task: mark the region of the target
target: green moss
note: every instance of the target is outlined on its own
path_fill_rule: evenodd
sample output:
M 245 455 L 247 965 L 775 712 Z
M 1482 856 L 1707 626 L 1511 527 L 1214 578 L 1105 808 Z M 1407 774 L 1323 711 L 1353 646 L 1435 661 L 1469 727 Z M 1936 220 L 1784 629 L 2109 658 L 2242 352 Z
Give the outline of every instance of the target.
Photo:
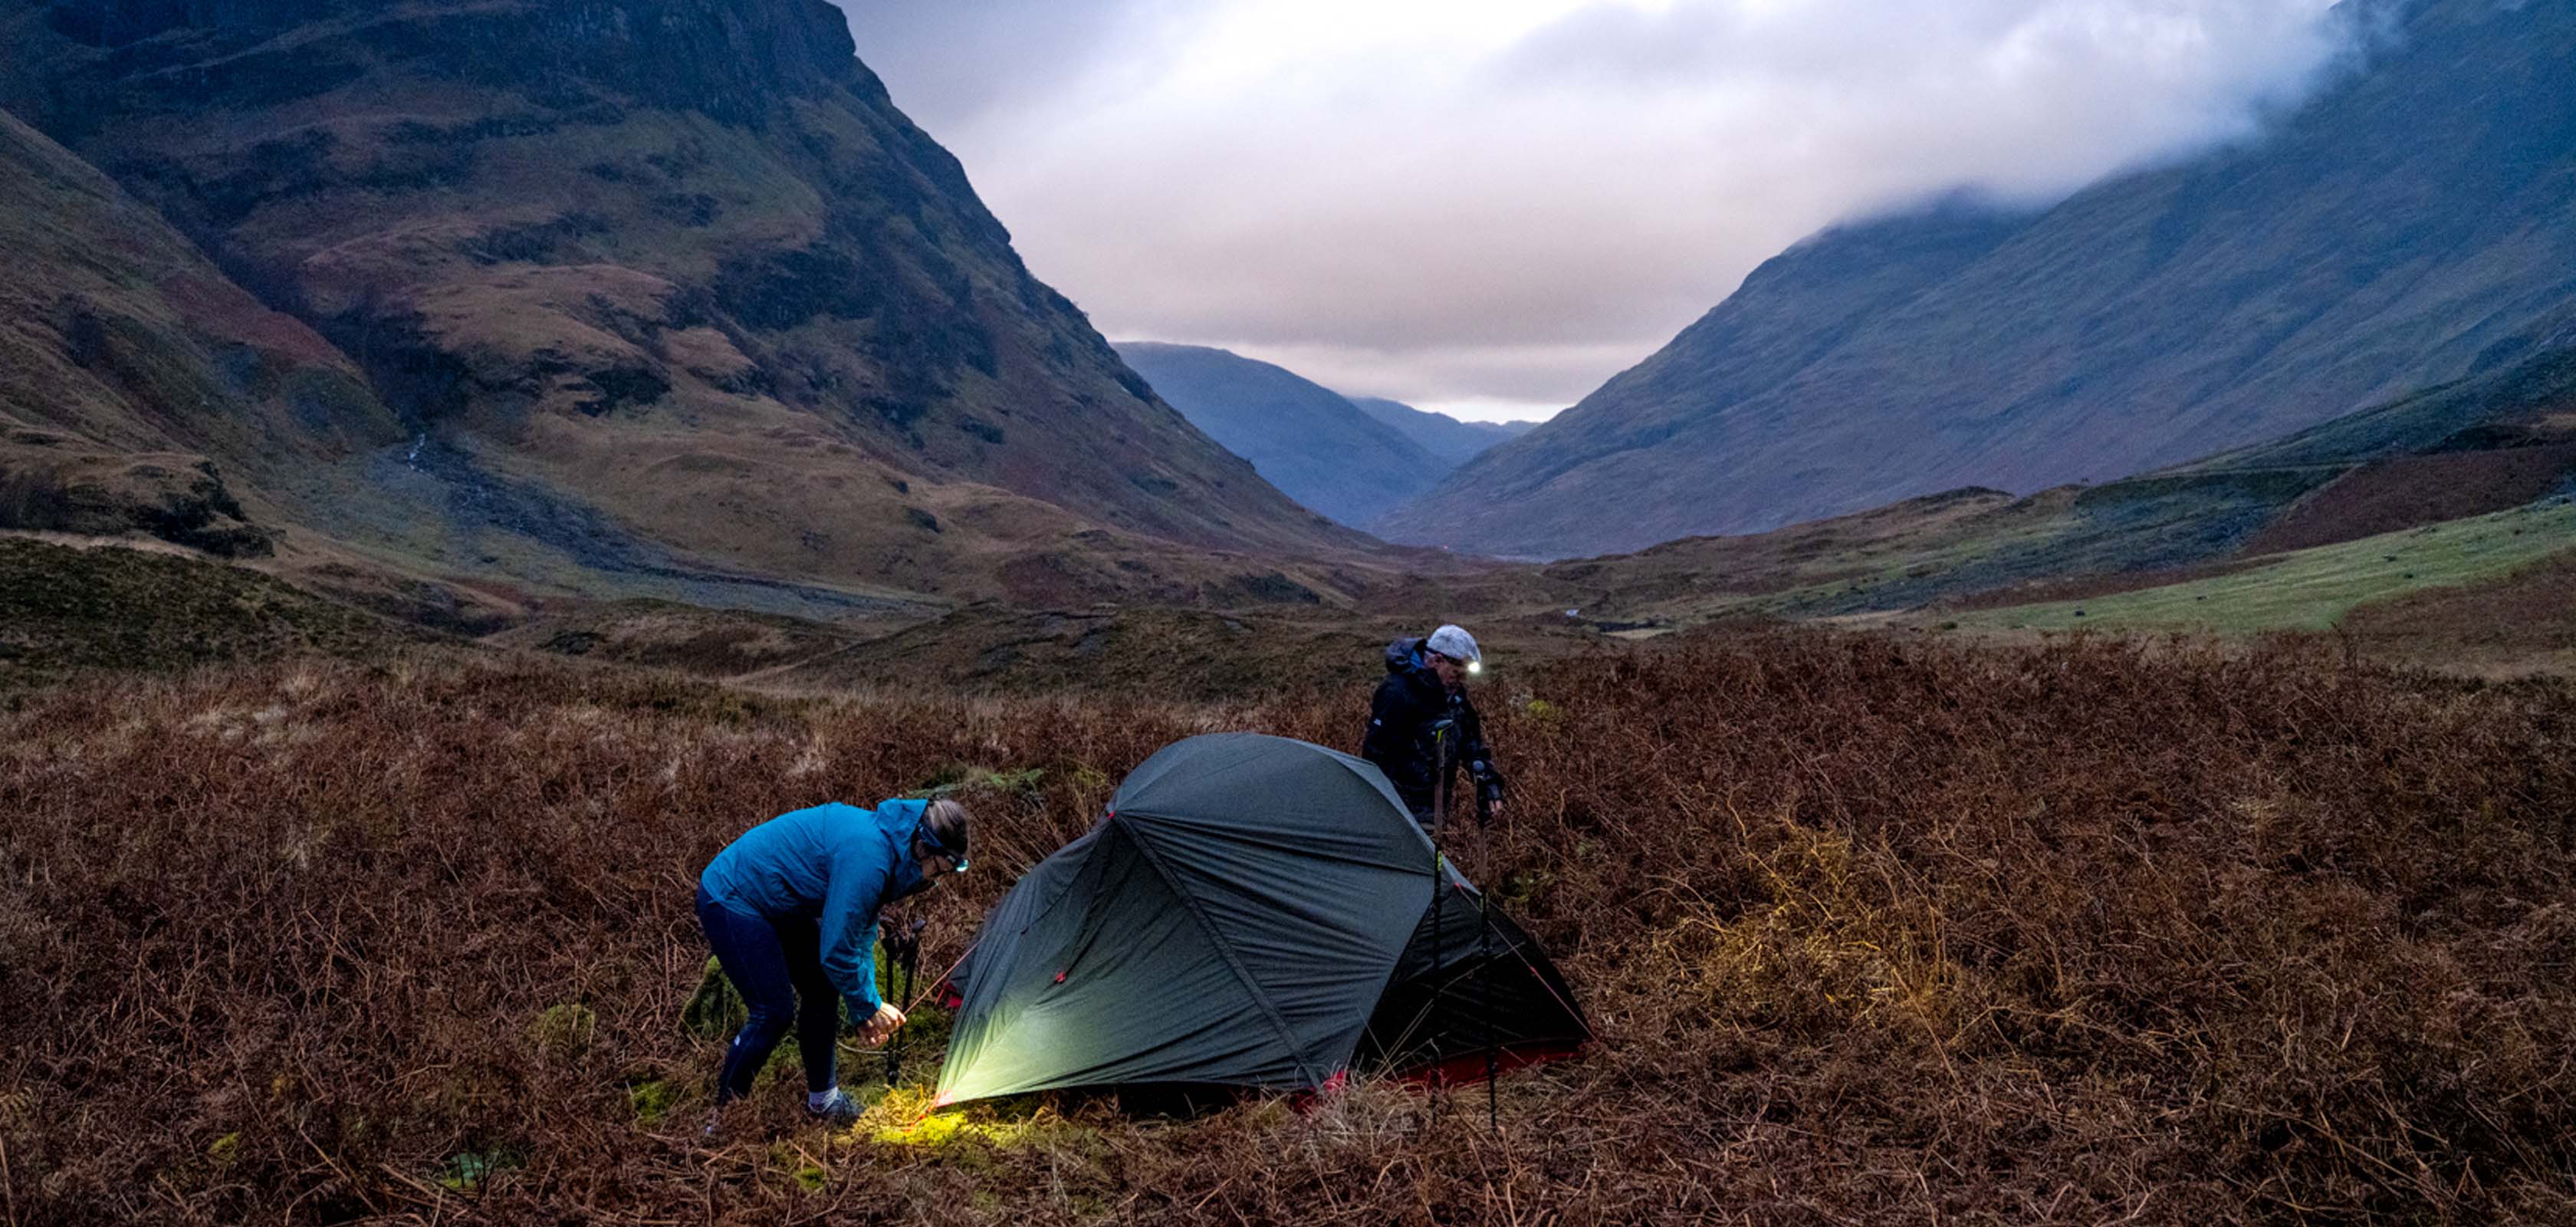
M 858 1121 L 851 1135 L 879 1145 L 935 1149 L 944 1163 L 975 1172 L 996 1167 L 1000 1152 L 1044 1152 L 1059 1158 L 1078 1157 L 1096 1161 L 1106 1158 L 1109 1147 L 1096 1128 L 1064 1119 L 1053 1096 L 1041 1094 L 980 1101 L 933 1111 L 934 1090 L 926 1084 L 895 1089 L 881 1097 Z
M 699 985 L 683 1008 L 681 1022 L 683 1032 L 693 1038 L 709 1041 L 722 1041 L 728 1038 L 747 1021 L 747 1007 L 739 994 L 724 975 L 719 960 L 711 956 L 706 960 Z
M 791 1185 L 806 1193 L 821 1192 L 829 1184 L 829 1172 L 802 1149 L 792 1144 L 782 1142 L 771 1146 L 767 1155 L 773 1170 L 784 1176 Z
M 665 1079 L 651 1079 L 628 1087 L 629 1105 L 639 1121 L 646 1124 L 655 1124 L 667 1118 L 683 1097 L 684 1092 L 678 1084 Z
M 576 1057 L 588 1050 L 595 1035 L 597 1020 L 594 1011 L 578 1003 L 565 1003 L 550 1007 L 542 1012 L 529 1029 L 531 1041 L 541 1055 L 558 1060 Z

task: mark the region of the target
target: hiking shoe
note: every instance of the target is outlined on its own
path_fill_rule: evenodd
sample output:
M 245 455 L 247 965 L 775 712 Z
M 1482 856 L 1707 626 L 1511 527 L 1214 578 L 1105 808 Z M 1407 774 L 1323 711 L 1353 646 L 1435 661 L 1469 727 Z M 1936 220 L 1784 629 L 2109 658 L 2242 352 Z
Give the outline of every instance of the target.
M 806 1110 L 809 1119 L 827 1122 L 835 1126 L 845 1126 L 855 1123 L 864 1110 L 862 1106 L 845 1092 L 836 1088 L 825 1100 L 819 1103 L 809 1100 Z

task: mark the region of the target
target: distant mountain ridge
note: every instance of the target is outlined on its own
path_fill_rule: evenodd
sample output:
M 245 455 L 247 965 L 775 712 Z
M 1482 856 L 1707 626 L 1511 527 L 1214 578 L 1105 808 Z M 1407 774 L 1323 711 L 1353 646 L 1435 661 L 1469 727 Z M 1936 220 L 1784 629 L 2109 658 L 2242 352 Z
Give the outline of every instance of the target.
M 2394 34 L 2370 66 L 2327 90 L 2258 141 L 2108 180 L 2036 214 L 2008 215 L 1961 206 L 1827 230 L 1754 271 L 1738 292 L 1652 356 L 1535 431 L 1475 458 L 1383 526 L 1397 539 L 1507 555 L 1559 557 L 1629 550 L 1681 536 L 1757 531 L 1970 484 L 2024 490 L 2114 478 L 2287 434 L 2385 399 L 2502 366 L 2531 351 L 2551 315 L 2576 291 L 2576 6 L 2466 0 L 2375 6 Z
M 1216 441 L 1248 461 L 1265 478 L 1297 501 L 1346 525 L 1363 525 L 1434 484 L 1454 464 L 1438 457 L 1403 431 L 1378 419 L 1345 398 L 1286 369 L 1212 347 L 1146 342 L 1117 342 L 1116 351 L 1152 388 Z
M 275 428 L 333 442 L 264 447 L 213 440 L 225 471 L 275 514 L 405 568 L 520 586 L 809 608 L 783 593 L 936 593 L 1052 601 L 1140 595 L 1187 600 L 1204 588 L 1312 592 L 1249 559 L 1334 556 L 1377 546 L 1300 508 L 1151 394 L 1068 300 L 1031 277 L 953 157 L 907 120 L 856 56 L 843 15 L 823 0 L 441 0 L 385 6 L 345 0 L 0 0 L 0 102 L 157 211 L 210 256 L 220 296 L 293 323 L 323 368 L 353 378 L 349 397 L 296 401 Z
M 1449 415 L 1425 411 L 1392 399 L 1346 396 L 1344 398 L 1368 415 L 1402 433 L 1451 466 L 1460 465 L 1491 448 L 1527 433 L 1540 423 L 1531 420 L 1499 423 L 1460 420 Z

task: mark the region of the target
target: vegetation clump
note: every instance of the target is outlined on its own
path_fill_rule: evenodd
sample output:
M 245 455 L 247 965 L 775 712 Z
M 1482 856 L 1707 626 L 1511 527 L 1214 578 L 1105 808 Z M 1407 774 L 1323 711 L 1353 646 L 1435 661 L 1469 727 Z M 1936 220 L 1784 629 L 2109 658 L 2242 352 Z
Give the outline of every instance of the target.
M 1257 1098 L 1184 1120 L 1137 1116 L 1106 1102 L 984 1105 L 936 1122 L 920 1112 L 942 1043 L 935 1010 L 902 1053 L 904 1082 L 851 1131 L 808 1124 L 792 1087 L 766 1085 L 710 1144 L 697 1131 L 724 1027 L 678 1025 L 706 966 L 689 884 L 710 855 L 748 826 L 800 803 L 893 796 L 962 763 L 1049 765 L 1034 777 L 961 782 L 981 817 L 974 874 L 909 904 L 930 919 L 921 974 L 935 984 L 1018 873 L 1087 828 L 1118 778 L 1163 744 L 1218 726 L 1348 745 L 1366 693 L 1305 691 L 1220 707 L 1067 696 L 738 701 L 719 688 L 545 661 L 263 665 L 36 690 L 0 718 L 0 941 L 0 1133 L 8 1202 L 22 1223 L 906 1219 L 962 1223 L 1471 1221 L 2539 1223 L 2576 1216 L 2576 1107 L 2551 1089 L 2576 1038 L 2576 686 L 2547 680 L 2492 687 L 2347 665 L 2330 643 L 2239 652 L 2079 638 L 2023 648 L 1773 630 L 1685 635 L 1520 671 L 1547 716 L 1496 703 L 1491 732 L 1515 786 L 1507 822 L 1452 842 L 1462 868 L 1499 891 L 1572 980 L 1602 1038 L 1582 1059 L 1507 1076 L 1491 1133 L 1480 1100 L 1368 1080 L 1321 1104 Z M 531 1024 L 584 1040 L 579 1061 L 521 1041 Z M 883 1076 L 877 1054 L 845 1049 L 842 1077 L 856 1089 Z
M 550 1059 L 570 1059 L 586 1053 L 592 1045 L 597 1026 L 597 1015 L 586 1006 L 576 1003 L 565 1003 L 549 1007 L 540 1014 L 530 1029 L 530 1036 L 536 1051 Z
M 380 619 L 303 591 L 267 575 L 181 554 L 108 546 L 82 548 L 25 538 L 0 537 L 0 689 L 58 680 L 88 669 L 172 670 L 229 661 L 314 653 L 357 658 L 436 642 L 440 636 Z

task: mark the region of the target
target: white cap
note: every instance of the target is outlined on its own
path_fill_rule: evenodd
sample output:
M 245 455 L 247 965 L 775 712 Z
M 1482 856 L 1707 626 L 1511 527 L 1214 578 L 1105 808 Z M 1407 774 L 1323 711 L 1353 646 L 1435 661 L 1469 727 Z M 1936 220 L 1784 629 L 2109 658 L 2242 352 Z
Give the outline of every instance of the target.
M 1425 641 L 1425 649 L 1448 658 L 1472 665 L 1481 665 L 1481 654 L 1473 637 L 1461 627 L 1452 624 L 1440 626 Z

